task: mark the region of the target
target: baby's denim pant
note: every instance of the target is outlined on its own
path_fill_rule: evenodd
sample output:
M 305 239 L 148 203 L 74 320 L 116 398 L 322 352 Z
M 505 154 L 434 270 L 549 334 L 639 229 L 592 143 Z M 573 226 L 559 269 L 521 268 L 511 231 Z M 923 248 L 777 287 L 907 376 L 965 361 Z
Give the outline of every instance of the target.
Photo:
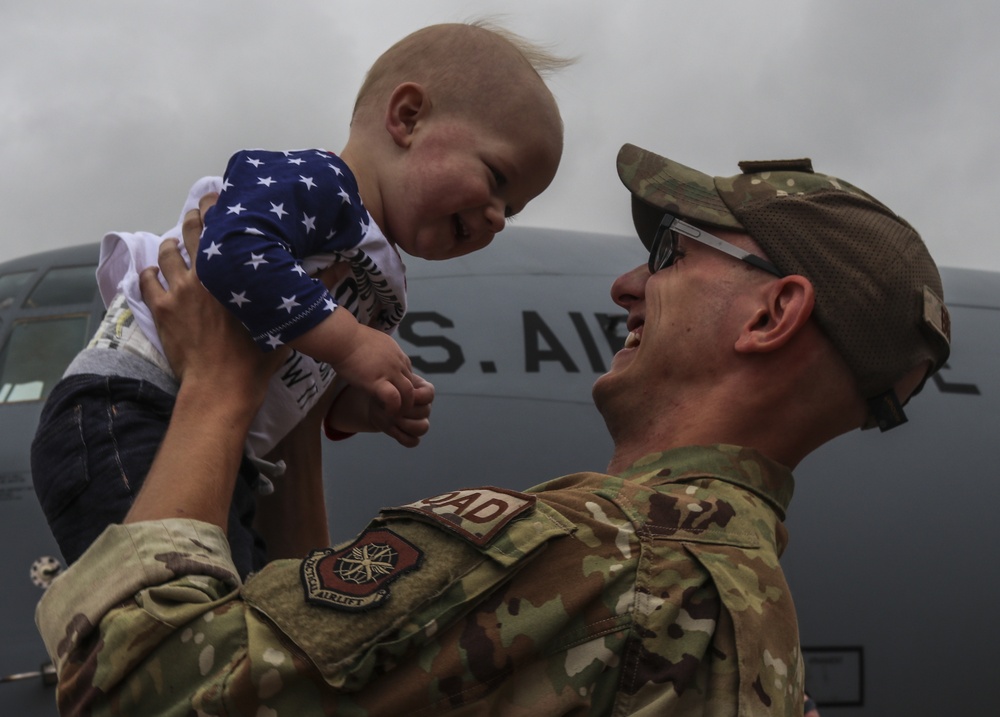
M 169 423 L 175 397 L 146 380 L 89 374 L 68 375 L 55 386 L 44 407 L 30 454 L 34 487 L 51 530 L 67 563 L 75 562 L 110 523 L 121 523 L 131 506 L 152 463 Z M 264 566 L 264 543 L 252 528 L 259 473 L 244 455 L 229 512 L 228 535 L 234 563 L 242 577 Z

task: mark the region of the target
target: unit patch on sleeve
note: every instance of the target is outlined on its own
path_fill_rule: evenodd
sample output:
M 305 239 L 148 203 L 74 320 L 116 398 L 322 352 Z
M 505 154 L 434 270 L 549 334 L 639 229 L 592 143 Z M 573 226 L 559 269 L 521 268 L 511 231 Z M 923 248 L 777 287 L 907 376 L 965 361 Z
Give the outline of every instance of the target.
M 456 533 L 466 540 L 480 547 L 487 545 L 505 526 L 523 513 L 534 508 L 536 496 L 494 487 L 454 491 L 401 506 L 395 509 L 420 514 Z
M 302 562 L 301 575 L 306 601 L 310 603 L 350 611 L 364 611 L 378 606 L 390 598 L 389 583 L 419 566 L 423 552 L 389 529 L 370 529 L 361 534 L 352 544 L 341 550 L 330 548 L 315 550 Z

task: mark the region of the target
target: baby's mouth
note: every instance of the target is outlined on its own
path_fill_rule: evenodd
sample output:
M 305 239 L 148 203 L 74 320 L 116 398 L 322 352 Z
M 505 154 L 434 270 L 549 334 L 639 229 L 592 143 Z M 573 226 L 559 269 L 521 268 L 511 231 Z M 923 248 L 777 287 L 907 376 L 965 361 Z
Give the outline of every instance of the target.
M 455 231 L 456 236 L 461 239 L 467 238 L 469 234 L 468 230 L 462 221 L 460 216 L 456 213 L 453 220 Z

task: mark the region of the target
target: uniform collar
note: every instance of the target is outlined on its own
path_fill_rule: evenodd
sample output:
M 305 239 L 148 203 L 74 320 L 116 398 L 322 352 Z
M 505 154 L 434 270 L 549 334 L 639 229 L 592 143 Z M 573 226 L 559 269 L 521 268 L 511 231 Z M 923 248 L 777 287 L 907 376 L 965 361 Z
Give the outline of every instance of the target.
M 794 490 L 794 479 L 790 469 L 764 456 L 753 449 L 733 445 L 717 444 L 706 446 L 688 446 L 646 455 L 620 474 L 622 478 L 651 487 L 671 483 L 680 483 L 699 478 L 711 478 L 738 485 L 758 495 L 775 509 L 783 521 Z

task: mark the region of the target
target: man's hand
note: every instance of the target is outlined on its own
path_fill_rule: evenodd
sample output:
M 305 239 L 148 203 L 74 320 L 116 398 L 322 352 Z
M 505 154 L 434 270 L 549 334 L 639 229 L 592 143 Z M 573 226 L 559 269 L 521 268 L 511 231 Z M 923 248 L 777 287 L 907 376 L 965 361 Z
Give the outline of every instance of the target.
M 178 517 L 204 521 L 226 529 L 230 504 L 247 431 L 264 398 L 269 377 L 286 356 L 278 351 L 264 355 L 253 343 L 247 331 L 201 286 L 193 268 L 186 265 L 176 241 L 167 239 L 159 250 L 160 270 L 170 289 L 165 290 L 156 278 L 157 268 L 146 269 L 140 277 L 143 296 L 152 313 L 168 359 L 181 382 L 168 430 L 137 498 L 125 519 L 126 523 Z M 194 261 L 202 226 L 201 213 L 214 202 L 215 197 L 203 198 L 201 209 L 190 212 L 183 223 L 183 238 L 190 257 Z
M 220 386 L 228 386 L 241 395 L 254 393 L 253 400 L 262 401 L 268 378 L 286 357 L 287 351 L 277 351 L 264 355 L 253 343 L 248 333 L 230 313 L 204 289 L 197 277 L 194 266 L 197 256 L 198 241 L 203 227 L 202 214 L 216 202 L 217 195 L 212 194 L 202 198 L 199 209 L 188 212 L 183 223 L 183 241 L 192 264 L 189 268 L 183 259 L 177 241 L 167 240 L 159 247 L 159 268 L 170 288 L 165 291 L 157 278 L 157 267 L 149 267 L 141 273 L 140 282 L 143 298 L 151 310 L 167 358 L 179 381 L 196 378 L 207 383 L 220 382 Z

